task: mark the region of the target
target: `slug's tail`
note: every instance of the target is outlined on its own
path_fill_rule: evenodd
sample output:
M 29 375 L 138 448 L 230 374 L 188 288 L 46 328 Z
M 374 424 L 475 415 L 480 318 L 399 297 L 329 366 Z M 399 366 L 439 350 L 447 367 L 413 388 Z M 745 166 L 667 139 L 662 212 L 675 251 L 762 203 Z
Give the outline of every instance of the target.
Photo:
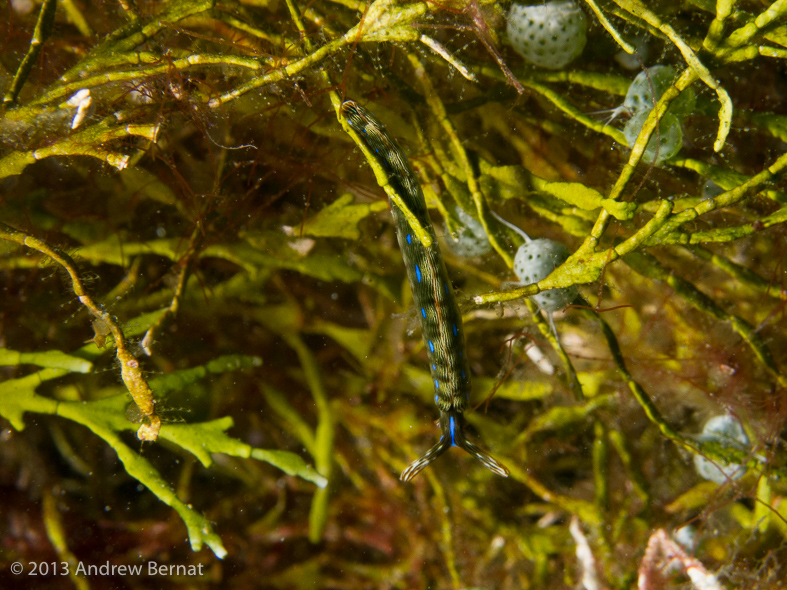
M 463 415 L 454 409 L 449 411 L 441 411 L 440 420 L 442 435 L 438 443 L 403 471 L 400 477 L 401 481 L 406 482 L 412 479 L 429 464 L 453 446 L 461 448 L 476 458 L 487 468 L 498 475 L 505 477 L 509 475 L 508 469 L 474 444 L 466 439 L 463 430 Z

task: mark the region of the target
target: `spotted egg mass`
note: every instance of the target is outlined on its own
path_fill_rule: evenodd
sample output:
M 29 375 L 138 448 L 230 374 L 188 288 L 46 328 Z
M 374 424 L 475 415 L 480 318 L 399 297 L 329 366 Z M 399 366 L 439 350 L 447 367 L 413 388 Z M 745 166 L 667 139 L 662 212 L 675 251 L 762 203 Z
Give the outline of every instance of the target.
M 587 19 L 580 7 L 574 1 L 553 1 L 533 6 L 526 6 L 519 4 L 512 4 L 507 17 L 507 33 L 509 43 L 525 60 L 537 66 L 550 69 L 561 69 L 581 54 L 586 44 Z
M 568 259 L 570 253 L 566 246 L 558 242 L 544 238 L 532 240 L 521 245 L 516 254 L 514 264 L 514 271 L 519 279 L 524 284 L 530 284 L 539 282 L 548 276 L 559 266 Z M 562 288 L 550 289 L 533 296 L 533 299 L 540 308 L 547 312 L 554 312 L 562 309 L 571 304 L 578 294 L 578 290 L 576 286 Z
M 458 218 L 462 225 L 454 235 L 446 230 L 445 235 L 446 242 L 451 251 L 458 256 L 465 257 L 471 257 L 480 256 L 489 253 L 492 248 L 487 235 L 481 223 L 475 219 L 458 206 L 455 211 Z

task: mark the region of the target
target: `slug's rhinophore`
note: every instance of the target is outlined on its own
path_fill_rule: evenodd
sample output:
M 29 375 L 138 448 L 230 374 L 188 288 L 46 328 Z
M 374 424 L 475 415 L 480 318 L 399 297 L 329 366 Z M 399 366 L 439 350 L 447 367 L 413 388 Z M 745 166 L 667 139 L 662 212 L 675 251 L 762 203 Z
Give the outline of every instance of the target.
M 355 135 L 354 139 L 367 150 L 388 178 L 377 178 L 388 193 L 394 192 L 432 239 L 432 244 L 426 248 L 411 229 L 404 212 L 391 200 L 391 209 L 411 289 L 421 323 L 435 389 L 435 402 L 440 410 L 441 440 L 422 457 L 411 464 L 401 475 L 401 480 L 406 482 L 416 476 L 420 471 L 452 446 L 460 447 L 478 459 L 490 470 L 502 476 L 508 476 L 507 469 L 465 438 L 463 412 L 467 404 L 470 384 L 461 317 L 427 210 L 422 190 L 404 153 L 378 120 L 368 111 L 353 101 L 347 100 L 341 106 L 341 114 Z

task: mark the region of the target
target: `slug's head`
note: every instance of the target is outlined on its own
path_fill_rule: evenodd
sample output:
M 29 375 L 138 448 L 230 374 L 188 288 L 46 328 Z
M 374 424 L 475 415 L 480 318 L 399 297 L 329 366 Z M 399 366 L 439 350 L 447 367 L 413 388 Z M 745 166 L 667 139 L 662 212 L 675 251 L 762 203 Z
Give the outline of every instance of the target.
M 429 464 L 440 456 L 453 446 L 461 448 L 476 458 L 489 469 L 500 476 L 506 477 L 510 474 L 507 468 L 465 438 L 464 431 L 464 419 L 462 413 L 454 409 L 440 412 L 440 423 L 442 435 L 438 443 L 401 473 L 400 480 L 406 482 L 412 479 Z
M 343 115 L 348 116 L 360 116 L 359 109 L 359 105 L 353 100 L 349 99 L 344 101 L 341 105 L 341 111 Z
M 363 135 L 367 139 L 369 129 L 381 130 L 382 126 L 377 120 L 372 113 L 353 100 L 347 99 L 341 105 L 340 110 L 342 116 L 356 132 Z

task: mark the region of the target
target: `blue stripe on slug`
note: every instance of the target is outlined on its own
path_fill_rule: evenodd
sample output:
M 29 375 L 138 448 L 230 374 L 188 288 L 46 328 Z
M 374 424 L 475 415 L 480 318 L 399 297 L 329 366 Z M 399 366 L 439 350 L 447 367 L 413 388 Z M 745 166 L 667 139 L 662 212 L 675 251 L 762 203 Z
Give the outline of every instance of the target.
M 425 308 L 421 308 L 422 314 L 422 316 L 425 320 L 426 318 L 426 312 Z
M 428 341 L 428 345 L 431 352 L 433 353 L 435 352 L 435 348 L 433 343 L 430 339 L 430 341 Z
M 421 283 L 422 279 L 422 276 L 421 271 L 418 265 L 419 264 L 415 264 L 415 269 L 418 282 L 419 283 Z
M 410 245 L 412 244 L 412 239 L 411 234 L 407 234 L 406 239 L 406 240 L 409 246 Z
M 453 332 L 454 336 L 457 336 L 458 334 L 458 328 L 456 324 L 453 324 Z
M 434 381 L 436 391 L 437 390 L 439 390 L 439 382 L 436 378 Z
M 455 419 L 452 415 L 449 419 L 449 424 L 451 440 L 451 446 L 456 446 L 455 438 L 455 434 L 456 426 Z

